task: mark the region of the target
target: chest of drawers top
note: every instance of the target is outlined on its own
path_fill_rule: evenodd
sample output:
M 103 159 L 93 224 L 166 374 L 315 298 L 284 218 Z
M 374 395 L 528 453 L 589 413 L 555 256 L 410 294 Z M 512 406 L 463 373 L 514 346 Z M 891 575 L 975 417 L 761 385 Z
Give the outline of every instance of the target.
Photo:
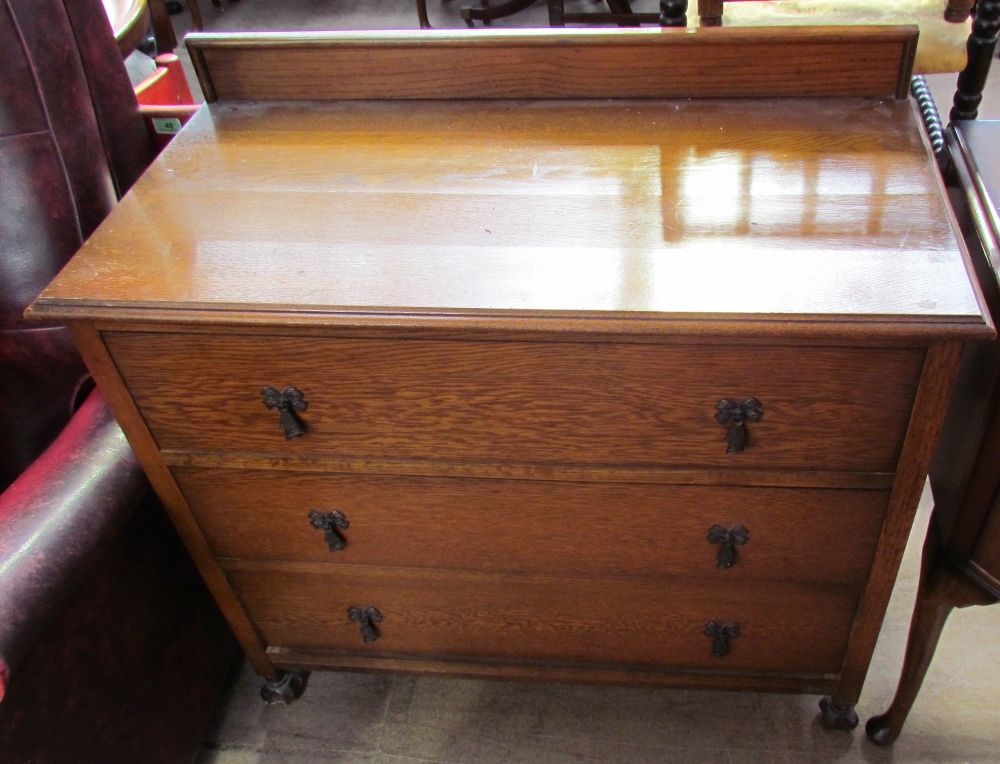
M 69 320 L 189 321 L 257 327 L 269 323 L 459 329 L 463 327 L 652 334 L 907 336 L 966 337 L 989 334 L 912 106 L 907 100 L 838 99 L 340 102 L 234 102 L 209 105 L 198 114 L 31 309 L 34 315 Z

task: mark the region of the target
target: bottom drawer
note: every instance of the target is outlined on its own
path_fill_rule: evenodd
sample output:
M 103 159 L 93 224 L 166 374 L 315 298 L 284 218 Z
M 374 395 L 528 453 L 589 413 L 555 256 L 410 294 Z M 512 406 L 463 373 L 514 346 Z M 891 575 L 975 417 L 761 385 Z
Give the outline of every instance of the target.
M 546 661 L 577 661 L 685 668 L 708 668 L 818 674 L 839 674 L 858 600 L 856 588 L 801 584 L 723 587 L 711 582 L 567 579 L 350 567 L 311 570 L 275 564 L 239 564 L 228 572 L 267 646 L 295 649 L 322 649 L 446 659 L 501 658 Z M 349 618 L 349 608 L 375 608 L 381 615 L 377 640 L 364 642 L 361 622 Z M 704 632 L 709 623 L 737 623 L 740 635 L 728 639 L 728 653 L 719 658 L 712 654 L 717 640 Z

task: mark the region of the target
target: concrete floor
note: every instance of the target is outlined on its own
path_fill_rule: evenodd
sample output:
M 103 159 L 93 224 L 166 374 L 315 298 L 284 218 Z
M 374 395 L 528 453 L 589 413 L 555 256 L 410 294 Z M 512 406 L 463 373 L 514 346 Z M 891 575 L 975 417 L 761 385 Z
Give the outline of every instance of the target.
M 807 696 L 570 686 L 344 673 L 313 673 L 305 697 L 288 707 L 264 706 L 258 695 L 260 682 L 246 666 L 234 679 L 206 739 L 198 764 L 412 764 L 438 761 L 447 764 L 568 764 L 575 762 L 710 764 L 944 763 L 995 764 L 1000 761 L 1000 607 L 955 610 L 901 739 L 889 750 L 871 746 L 862 733 L 826 732 L 817 725 L 816 697 Z M 207 30 L 417 28 L 414 0 L 224 0 L 218 9 L 201 0 Z M 916 589 L 920 549 L 931 505 L 929 491 L 924 497 L 859 705 L 862 721 L 884 710 L 895 691 Z M 458 10 L 465 0 L 429 0 L 430 19 L 436 27 L 463 27 Z M 930 77 L 932 90 L 944 115 L 949 109 L 955 75 Z M 543 3 L 496 25 L 543 26 L 548 22 Z M 981 112 L 982 118 L 1000 118 L 1000 75 L 990 82 Z M 191 27 L 186 13 L 173 18 L 180 35 Z M 656 0 L 633 3 L 636 10 L 652 9 Z M 593 0 L 568 0 L 584 9 Z

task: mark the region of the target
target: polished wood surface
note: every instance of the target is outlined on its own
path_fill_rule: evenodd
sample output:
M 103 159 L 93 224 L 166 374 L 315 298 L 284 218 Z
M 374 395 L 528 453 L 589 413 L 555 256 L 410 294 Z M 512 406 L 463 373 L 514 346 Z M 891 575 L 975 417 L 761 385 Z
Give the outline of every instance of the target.
M 815 349 L 807 366 L 796 348 L 547 342 L 515 343 L 409 340 L 360 341 L 352 339 L 233 336 L 107 332 L 104 339 L 161 449 L 179 451 L 227 451 L 294 456 L 456 460 L 603 465 L 793 469 L 888 472 L 898 459 L 924 359 L 921 350 Z M 717 403 L 726 398 L 739 401 L 755 396 L 763 406 L 763 420 L 747 426 L 752 444 L 740 454 L 727 453 L 727 427 L 716 421 Z M 286 441 L 276 413 L 263 406 L 260 390 L 267 385 L 282 389 L 292 384 L 304 394 L 309 408 L 299 416 L 308 429 L 303 437 Z
M 220 104 L 201 111 L 115 211 L 115 224 L 101 228 L 31 309 L 39 316 L 70 319 L 78 307 L 92 317 L 111 305 L 116 316 L 252 323 L 295 310 L 295 322 L 355 317 L 364 325 L 482 327 L 487 319 L 526 329 L 582 327 L 641 333 L 776 332 L 784 337 L 834 331 L 912 335 L 924 323 L 938 332 L 988 334 L 910 103 L 832 99 L 819 101 L 740 101 L 355 104 Z
M 303 649 L 318 648 L 372 654 L 460 659 L 473 657 L 608 664 L 670 665 L 680 668 L 820 674 L 835 673 L 840 666 L 857 602 L 856 589 L 815 585 L 769 583 L 765 586 L 726 586 L 689 579 L 649 582 L 621 579 L 610 586 L 601 579 L 490 575 L 486 574 L 341 567 L 331 571 L 316 567 L 258 563 L 231 566 L 228 573 L 268 643 Z M 347 607 L 377 604 L 384 613 L 379 640 L 364 645 L 358 625 L 347 617 Z M 704 635 L 705 625 L 718 619 L 739 622 L 742 629 L 725 658 L 712 657 L 712 640 Z
M 696 574 L 710 580 L 743 582 L 755 580 L 821 582 L 864 585 L 885 514 L 888 491 L 766 489 L 435 478 L 180 468 L 172 470 L 216 556 L 227 559 L 289 560 L 314 563 L 559 574 L 570 569 L 588 576 L 680 576 Z M 728 569 L 718 569 L 718 546 L 708 542 L 707 533 L 713 525 L 748 528 L 750 540 L 737 548 L 735 563 Z M 345 549 L 331 553 L 323 533 L 309 523 L 309 512 L 340 511 L 348 521 Z M 246 496 L 255 496 L 252 511 L 246 507 Z
M 912 106 L 893 98 L 816 99 L 217 103 L 200 112 L 32 309 L 34 315 L 69 320 L 102 388 L 258 671 L 322 666 L 831 692 L 837 705 L 850 707 L 859 696 L 966 339 L 992 337 Z M 726 454 L 726 428 L 714 418 L 719 400 L 753 397 L 764 407 L 744 452 Z M 302 390 L 304 435 L 289 440 L 260 396 L 263 385 Z M 746 525 L 751 536 L 731 569 L 719 571 L 708 527 Z M 311 510 L 346 513 L 348 548 L 335 554 L 308 518 Z M 707 624 L 732 620 L 743 629 L 726 657 L 714 659 Z M 380 609 L 384 636 L 366 645 L 347 607 Z M 522 38 L 497 36 L 483 49 L 513 56 Z
M 916 50 L 917 27 L 879 27 L 835 27 L 608 30 L 428 30 L 417 36 L 408 32 L 270 33 L 231 35 L 194 34 L 185 39 L 207 100 L 321 100 L 325 99 L 530 98 L 838 96 L 905 96 Z
M 798 488 L 831 488 L 849 490 L 890 490 L 895 481 L 895 472 L 860 472 L 806 469 L 761 471 L 728 465 L 723 468 L 701 467 L 667 467 L 627 465 L 545 464 L 518 462 L 437 461 L 392 458 L 380 459 L 292 456 L 288 454 L 250 454 L 243 452 L 218 452 L 162 450 L 159 455 L 167 466 L 215 469 L 240 469 L 328 473 L 357 472 L 373 475 L 403 475 L 437 477 L 626 483 L 634 484 L 756 486 Z

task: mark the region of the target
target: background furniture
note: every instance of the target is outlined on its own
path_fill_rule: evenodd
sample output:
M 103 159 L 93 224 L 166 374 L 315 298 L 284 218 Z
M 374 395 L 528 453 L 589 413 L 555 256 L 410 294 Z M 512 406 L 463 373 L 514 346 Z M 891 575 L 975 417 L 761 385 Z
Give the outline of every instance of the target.
M 871 718 L 866 725 L 869 739 L 886 746 L 897 739 L 918 693 L 951 608 L 995 603 L 1000 597 L 1000 459 L 1000 345 L 995 341 L 968 345 L 931 474 L 935 506 L 924 550 L 919 590 L 901 679 L 894 702 L 884 714 Z M 1000 231 L 996 203 L 1000 193 L 1000 122 L 956 122 L 949 130 L 946 174 L 954 191 L 955 205 L 991 314 L 1000 317 L 1000 283 L 998 277 Z
M 168 3 L 164 0 L 148 0 L 158 54 L 170 53 L 176 47 L 177 42 L 172 23 L 169 17 L 170 13 L 181 13 L 183 8 L 178 0 Z M 201 30 L 205 27 L 199 0 L 185 0 L 190 13 L 193 27 L 197 30 Z M 143 0 L 105 0 L 106 3 L 113 4 L 127 2 L 143 2 Z M 212 5 L 217 8 L 221 7 L 221 0 L 212 0 Z M 239 0 L 230 0 L 235 3 Z
M 968 62 L 966 66 L 959 75 L 953 106 L 950 115 L 951 121 L 975 119 L 978 113 L 978 107 L 982 100 L 983 91 L 996 48 L 998 35 L 1000 31 L 1000 0 L 977 0 L 973 27 L 967 45 Z
M 629 3 L 615 3 L 609 13 L 597 12 L 565 14 L 562 0 L 549 0 L 549 23 L 552 27 L 567 24 L 619 24 L 624 26 L 643 24 L 744 27 L 873 25 L 880 24 L 919 24 L 921 32 L 914 69 L 919 74 L 961 72 L 955 111 L 958 119 L 974 118 L 988 71 L 1000 13 L 997 0 L 986 0 L 977 4 L 976 21 L 971 30 L 968 18 L 971 5 L 967 0 L 953 0 L 944 6 L 939 0 L 915 0 L 890 4 L 861 0 L 846 4 L 832 0 L 752 0 L 726 3 L 704 0 L 696 4 L 672 3 L 666 13 L 632 13 Z M 508 15 L 532 4 L 530 0 L 515 1 L 476 8 L 463 8 L 462 13 L 467 22 Z M 416 0 L 421 28 L 430 28 L 425 0 Z M 668 23 L 667 16 L 676 12 L 676 17 Z
M 199 0 L 186 0 L 186 2 L 190 11 L 194 25 L 197 30 L 203 30 L 203 25 L 202 15 L 200 9 Z M 221 8 L 221 0 L 211 0 L 211 4 L 217 8 Z M 229 0 L 232 2 L 238 2 L 238 0 Z
M 845 30 L 717 30 L 671 35 L 656 31 L 193 36 L 187 41 L 209 102 L 32 309 L 33 315 L 65 318 L 201 571 L 274 700 L 300 692 L 300 671 L 317 667 L 830 693 L 823 705 L 827 725 L 850 727 L 965 339 L 994 336 L 981 314 L 914 111 L 905 99 L 913 51 L 913 28 Z M 758 100 L 664 99 L 694 94 L 763 96 Z M 148 258 L 126 258 L 141 235 Z M 894 289 L 859 289 L 887 277 Z M 830 54 L 802 61 L 822 43 Z
M 172 53 L 158 55 L 155 60 L 157 66 L 154 72 L 136 86 L 134 90 L 141 114 L 149 132 L 153 137 L 159 149 L 163 149 L 200 107 L 194 100 L 179 58 Z
M 931 474 L 935 505 L 923 553 L 920 584 L 902 673 L 894 702 L 886 712 L 867 721 L 867 736 L 878 745 L 889 745 L 897 739 L 921 687 L 949 614 L 954 607 L 991 604 L 1000 596 L 1000 516 L 997 505 L 1000 472 L 995 466 L 1000 440 L 1000 422 L 997 418 L 1000 347 L 996 342 L 969 344 L 964 356 L 962 370 Z M 922 77 L 914 77 L 913 88 L 929 137 L 944 172 L 980 284 L 995 323 L 1000 314 L 1000 289 L 997 282 L 998 240 L 996 201 L 1000 196 L 1000 156 L 996 149 L 1000 122 L 974 122 L 995 51 L 1000 23 L 1000 4 L 994 0 L 979 0 L 968 46 L 968 64 L 959 77 L 950 118 L 952 125 L 946 132 Z
M 91 394 L 86 372 L 63 326 L 25 322 L 21 313 L 46 282 L 54 276 L 151 161 L 156 151 L 144 125 L 100 0 L 7 0 L 0 8 L 0 171 L 4 185 L 0 201 L 0 565 L 0 745 L 5 764 L 45 761 L 118 762 L 176 762 L 193 760 L 233 652 L 232 639 L 148 488 L 132 454 L 98 393 Z
M 177 47 L 177 41 L 172 22 L 164 0 L 148 0 L 152 27 L 157 53 L 162 54 L 171 52 Z M 192 21 L 199 30 L 203 26 L 199 10 L 196 6 L 191 6 Z
M 102 0 L 106 15 L 109 20 L 122 57 L 126 57 L 137 48 L 144 37 L 150 24 L 150 12 L 147 0 Z

